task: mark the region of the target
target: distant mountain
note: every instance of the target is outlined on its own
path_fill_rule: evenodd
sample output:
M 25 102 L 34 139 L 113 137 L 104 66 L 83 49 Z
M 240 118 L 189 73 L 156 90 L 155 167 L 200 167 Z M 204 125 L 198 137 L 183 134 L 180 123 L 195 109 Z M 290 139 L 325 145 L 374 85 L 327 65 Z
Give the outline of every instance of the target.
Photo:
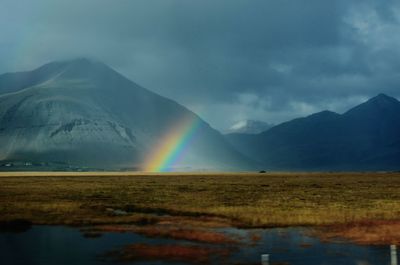
M 195 114 L 172 100 L 160 96 L 134 83 L 102 63 L 84 59 L 50 63 L 32 71 L 0 75 L 0 161 L 7 161 L 35 163 L 50 163 L 110 169 L 127 168 L 144 169 L 150 156 L 162 152 L 160 145 L 171 130 L 178 128 L 183 121 L 187 121 L 189 127 L 193 124 L 192 140 L 186 147 L 184 155 L 177 165 L 188 170 L 206 169 L 229 170 L 247 169 L 252 163 L 229 145 L 221 134 L 212 128 Z M 181 136 L 176 134 L 175 138 L 188 141 L 184 130 Z
M 238 122 L 233 125 L 227 130 L 226 129 L 225 134 L 237 133 L 250 134 L 257 134 L 267 130 L 272 127 L 273 127 L 273 125 L 262 121 L 252 120 L 243 120 Z
M 281 170 L 400 170 L 400 103 L 397 99 L 381 94 L 352 109 L 341 115 L 333 112 L 325 111 L 277 125 L 265 132 L 256 135 L 240 134 L 226 135 L 227 140 L 240 151 L 264 164 L 269 168 Z

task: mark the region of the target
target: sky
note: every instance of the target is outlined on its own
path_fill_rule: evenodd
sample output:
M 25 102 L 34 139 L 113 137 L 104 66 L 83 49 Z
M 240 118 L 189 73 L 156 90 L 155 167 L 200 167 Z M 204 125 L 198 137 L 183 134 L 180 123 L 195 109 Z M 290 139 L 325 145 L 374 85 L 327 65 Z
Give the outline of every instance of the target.
M 137 83 L 157 93 L 175 100 L 197 113 L 215 128 L 222 130 L 243 119 L 253 119 L 275 124 L 327 109 L 340 113 L 382 92 L 400 99 L 400 1 L 390 0 L 177 0 L 0 0 L 0 73 L 29 70 L 48 62 L 86 57 L 102 61 Z

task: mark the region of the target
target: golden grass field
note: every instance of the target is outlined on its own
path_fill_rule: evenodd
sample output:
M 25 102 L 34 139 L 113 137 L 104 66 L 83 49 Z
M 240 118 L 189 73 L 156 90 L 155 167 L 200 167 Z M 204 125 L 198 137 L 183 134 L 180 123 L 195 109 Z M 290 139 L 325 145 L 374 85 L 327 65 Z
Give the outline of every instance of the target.
M 93 224 L 115 224 L 137 222 L 154 222 L 163 217 L 173 218 L 186 217 L 196 220 L 215 218 L 219 222 L 241 227 L 260 227 L 343 224 L 365 221 L 375 221 L 400 220 L 400 173 L 218 173 L 154 174 L 121 172 L 115 173 L 102 172 L 80 173 L 48 173 L 42 172 L 34 173 L 0 173 L 0 221 L 8 221 L 18 219 L 28 220 L 36 224 L 68 224 L 72 225 Z M 112 210 L 127 211 L 124 215 L 113 214 Z

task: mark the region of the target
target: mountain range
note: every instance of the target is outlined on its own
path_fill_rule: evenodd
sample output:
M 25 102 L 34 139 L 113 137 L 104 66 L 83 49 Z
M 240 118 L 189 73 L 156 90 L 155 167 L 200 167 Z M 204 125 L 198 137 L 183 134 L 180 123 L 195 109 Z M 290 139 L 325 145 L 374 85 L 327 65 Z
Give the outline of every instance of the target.
M 400 102 L 396 99 L 383 94 L 379 95 L 351 109 L 343 114 L 327 111 L 317 113 L 304 118 L 299 118 L 276 126 L 256 135 L 242 134 L 230 134 L 225 136 L 233 146 L 246 155 L 263 164 L 266 168 L 276 170 L 400 170 Z
M 87 168 L 108 170 L 121 169 L 160 171 L 229 170 L 254 170 L 264 168 L 270 170 L 400 170 L 400 102 L 395 98 L 381 94 L 341 114 L 329 111 L 324 111 L 302 118 L 295 119 L 275 126 L 255 121 L 240 122 L 232 127 L 232 132 L 224 136 L 193 112 L 174 101 L 152 92 L 131 81 L 101 62 L 81 58 L 68 61 L 52 62 L 31 71 L 4 74 L 0 76 L 0 169 L 13 165 L 46 165 L 51 169 Z
M 174 164 L 166 165 L 176 167 L 168 170 L 233 170 L 248 169 L 255 164 L 233 148 L 221 134 L 191 111 L 174 101 L 158 95 L 136 84 L 101 62 L 81 58 L 75 60 L 49 63 L 31 71 L 0 75 L 0 160 L 7 165 L 24 162 L 30 164 L 54 163 L 58 165 L 107 169 L 129 168 L 140 170 L 145 169 L 151 156 L 157 157 L 157 153 L 162 152 L 162 141 L 167 138 L 171 128 L 175 128 L 186 122 L 189 127 L 195 124 L 196 128 L 184 153 Z M 179 136 L 188 141 L 185 135 L 176 135 L 176 145 L 180 144 Z M 166 153 L 165 161 L 169 159 L 170 154 Z

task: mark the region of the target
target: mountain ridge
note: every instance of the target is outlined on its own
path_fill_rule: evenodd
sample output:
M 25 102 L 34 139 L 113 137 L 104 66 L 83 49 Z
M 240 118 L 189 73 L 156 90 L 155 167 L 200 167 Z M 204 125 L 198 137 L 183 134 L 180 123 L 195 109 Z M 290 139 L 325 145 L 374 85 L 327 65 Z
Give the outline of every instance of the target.
M 330 111 L 324 111 L 283 123 L 254 136 L 236 134 L 227 136 L 228 141 L 240 151 L 270 168 L 282 170 L 393 170 L 400 169 L 400 102 L 396 99 L 383 94 L 378 95 L 342 114 L 338 114 Z M 379 157 L 387 157 L 378 161 Z
M 163 97 L 134 83 L 103 63 L 81 58 L 74 60 L 50 63 L 31 71 L 2 75 L 0 77 L 0 143 L 3 148 L 0 153 L 0 160 L 27 161 L 61 161 L 67 164 L 98 167 L 114 168 L 129 167 L 143 169 L 146 157 L 157 148 L 156 144 L 163 138 L 168 130 L 182 120 L 192 120 L 199 123 L 198 136 L 190 146 L 181 163 L 180 167 L 198 169 L 197 165 L 207 169 L 239 169 L 248 167 L 252 162 L 233 149 L 220 134 L 196 114 L 174 101 Z

